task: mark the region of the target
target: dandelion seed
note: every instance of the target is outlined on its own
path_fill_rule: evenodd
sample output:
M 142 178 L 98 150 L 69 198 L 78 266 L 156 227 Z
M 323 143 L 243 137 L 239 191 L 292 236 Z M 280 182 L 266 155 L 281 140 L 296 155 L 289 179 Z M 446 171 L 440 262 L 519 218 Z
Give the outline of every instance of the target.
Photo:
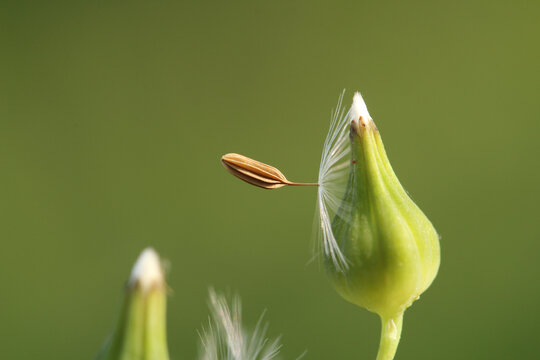
M 319 236 L 318 247 L 325 257 L 330 259 L 337 270 L 344 271 L 348 268 L 348 262 L 339 247 L 332 230 L 332 219 L 336 216 L 340 216 L 346 221 L 350 221 L 346 211 L 353 206 L 342 200 L 347 182 L 350 164 L 350 152 L 349 129 L 352 122 L 366 121 L 371 118 L 360 94 L 356 93 L 353 99 L 353 105 L 347 112 L 342 105 L 344 91 L 339 98 L 336 109 L 332 112 L 330 127 L 324 144 L 317 183 L 298 183 L 289 181 L 277 168 L 239 154 L 231 153 L 224 155 L 221 159 L 224 166 L 231 174 L 252 185 L 267 189 L 273 189 L 282 187 L 286 185 L 299 186 L 318 186 L 317 211 L 318 232 Z

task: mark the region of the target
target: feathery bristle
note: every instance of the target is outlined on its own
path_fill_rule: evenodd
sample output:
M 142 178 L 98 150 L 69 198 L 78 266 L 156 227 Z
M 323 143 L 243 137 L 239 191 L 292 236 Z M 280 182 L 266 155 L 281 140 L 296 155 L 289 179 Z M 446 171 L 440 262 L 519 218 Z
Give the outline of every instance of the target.
M 234 297 L 232 305 L 232 312 L 229 307 L 226 298 L 210 289 L 210 300 L 211 318 L 208 328 L 204 330 L 201 339 L 202 346 L 200 360 L 269 360 L 276 359 L 281 346 L 278 338 L 270 342 L 266 337 L 267 325 L 262 323 L 262 315 L 260 318 L 254 330 L 250 335 L 242 326 L 241 319 L 241 306 L 239 297 Z
M 366 121 L 371 118 L 360 93 L 356 93 L 353 98 L 353 104 L 347 113 L 342 105 L 345 90 L 339 98 L 337 106 L 333 113 L 329 130 L 324 145 L 320 166 L 318 180 L 319 184 L 317 205 L 318 209 L 319 235 L 319 246 L 326 257 L 330 258 L 338 271 L 346 271 L 348 267 L 347 260 L 343 254 L 332 231 L 332 220 L 340 206 L 344 213 L 351 204 L 343 204 L 342 200 L 347 182 L 350 164 L 349 159 L 350 149 L 349 132 L 351 121 L 359 121 L 365 117 Z

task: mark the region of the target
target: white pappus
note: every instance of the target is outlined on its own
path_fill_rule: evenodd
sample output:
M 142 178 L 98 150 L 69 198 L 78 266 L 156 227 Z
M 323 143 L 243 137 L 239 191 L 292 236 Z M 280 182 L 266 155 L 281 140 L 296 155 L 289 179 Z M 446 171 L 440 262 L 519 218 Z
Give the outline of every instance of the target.
M 332 230 L 332 220 L 339 208 L 345 213 L 350 204 L 343 204 L 342 199 L 344 194 L 350 167 L 350 147 L 349 134 L 351 122 L 366 121 L 371 118 L 366 105 L 360 93 L 356 92 L 353 98 L 353 104 L 347 112 L 342 104 L 345 92 L 344 90 L 339 98 L 337 106 L 332 113 L 330 127 L 325 140 L 320 165 L 318 179 L 317 218 L 319 239 L 317 243 L 324 256 L 330 259 L 337 270 L 343 272 L 347 270 L 348 263 L 340 248 Z

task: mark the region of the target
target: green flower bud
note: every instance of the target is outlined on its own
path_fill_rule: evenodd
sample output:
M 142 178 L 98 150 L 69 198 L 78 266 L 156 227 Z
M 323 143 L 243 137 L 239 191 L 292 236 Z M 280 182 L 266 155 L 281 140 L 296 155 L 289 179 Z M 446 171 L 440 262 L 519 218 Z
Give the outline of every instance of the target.
M 324 240 L 323 247 L 323 257 L 326 271 L 339 294 L 348 301 L 380 315 L 383 323 L 381 343 L 378 359 L 393 359 L 399 340 L 403 313 L 431 284 L 438 271 L 440 259 L 439 238 L 432 224 L 406 193 L 393 171 L 386 154 L 379 132 L 369 114 L 359 93 L 354 95 L 352 109 L 338 121 L 339 115 L 335 114 L 333 128 L 334 141 L 327 141 L 324 151 L 337 156 L 327 155 L 326 161 L 333 164 L 324 167 L 325 155 L 320 169 L 326 171 L 320 176 L 319 203 Z M 341 201 L 335 210 L 333 221 L 329 220 L 330 212 L 327 205 L 335 194 L 331 194 L 333 167 L 349 168 L 347 184 L 341 194 Z M 340 165 L 341 157 L 345 162 Z M 344 139 L 348 136 L 350 141 Z
M 95 360 L 169 360 L 166 336 L 166 284 L 158 255 L 153 249 L 149 248 L 142 252 L 132 270 L 130 279 L 127 285 L 125 297 L 121 313 L 115 331 L 105 344 Z

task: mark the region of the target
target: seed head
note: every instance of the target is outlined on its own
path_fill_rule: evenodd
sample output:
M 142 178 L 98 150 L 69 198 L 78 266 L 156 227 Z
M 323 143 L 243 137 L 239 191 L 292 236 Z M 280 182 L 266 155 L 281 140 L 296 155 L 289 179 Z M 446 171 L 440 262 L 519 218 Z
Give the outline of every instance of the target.
M 347 113 L 341 108 L 341 97 L 324 147 L 319 177 L 320 184 L 318 201 L 324 263 L 326 271 L 339 294 L 348 301 L 380 315 L 383 325 L 378 359 L 391 360 L 396 350 L 401 330 L 403 313 L 431 284 L 438 271 L 440 259 L 439 238 L 432 224 L 404 190 L 390 165 L 379 133 L 360 94 L 356 92 L 351 108 Z

